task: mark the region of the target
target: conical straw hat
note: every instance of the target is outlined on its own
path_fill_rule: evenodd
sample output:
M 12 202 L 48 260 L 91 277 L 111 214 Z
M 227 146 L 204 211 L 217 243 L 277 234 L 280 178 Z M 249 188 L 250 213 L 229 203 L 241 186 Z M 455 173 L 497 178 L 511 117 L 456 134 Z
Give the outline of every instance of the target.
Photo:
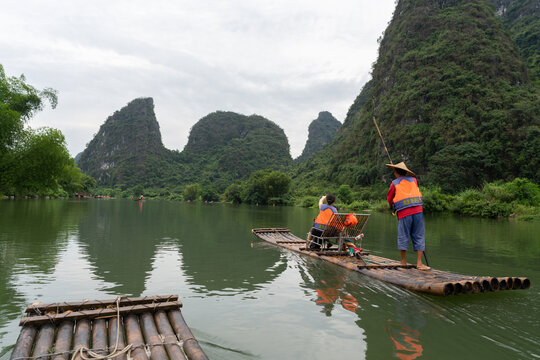
M 386 164 L 387 167 L 392 168 L 396 168 L 404 170 L 407 172 L 407 175 L 414 176 L 416 176 L 412 171 L 408 169 L 404 162 L 401 162 L 397 164 Z

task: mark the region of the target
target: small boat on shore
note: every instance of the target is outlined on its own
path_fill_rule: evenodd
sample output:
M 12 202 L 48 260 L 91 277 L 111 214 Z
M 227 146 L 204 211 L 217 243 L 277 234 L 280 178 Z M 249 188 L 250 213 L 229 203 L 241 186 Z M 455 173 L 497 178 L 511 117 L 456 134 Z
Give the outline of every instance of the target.
M 184 320 L 180 310 L 182 304 L 175 295 L 149 296 L 133 298 L 119 297 L 115 299 L 74 302 L 61 302 L 49 304 L 36 303 L 27 307 L 25 311 L 26 315 L 20 321 L 21 331 L 9 360 L 81 360 L 86 359 L 151 360 L 207 360 L 208 358 L 201 348 Z
M 367 251 L 360 252 L 357 257 L 349 257 L 347 252 L 335 247 L 327 249 L 312 249 L 306 248 L 306 241 L 292 234 L 290 230 L 285 228 L 252 228 L 252 233 L 260 239 L 267 242 L 285 249 L 320 259 L 386 282 L 412 290 L 435 295 L 445 296 L 506 290 L 528 289 L 531 284 L 529 279 L 525 277 L 513 277 L 509 276 L 501 277 L 462 275 L 434 269 L 428 270 L 418 270 L 414 264 L 403 265 L 398 261 L 369 254 Z

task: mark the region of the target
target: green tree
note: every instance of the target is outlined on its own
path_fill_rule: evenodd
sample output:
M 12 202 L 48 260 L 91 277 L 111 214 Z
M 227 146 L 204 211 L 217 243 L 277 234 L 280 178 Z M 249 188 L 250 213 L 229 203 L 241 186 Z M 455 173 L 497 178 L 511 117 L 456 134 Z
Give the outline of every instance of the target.
M 204 201 L 218 201 L 219 199 L 219 195 L 215 189 L 211 186 L 210 185 L 207 185 L 203 186 L 200 193 L 201 195 L 201 199 Z
M 8 168 L 7 174 L 12 176 L 12 185 L 17 194 L 28 194 L 35 193 L 45 188 L 56 190 L 58 187 L 58 181 L 66 172 L 66 166 L 74 166 L 69 156 L 65 143 L 64 137 L 60 131 L 48 128 L 44 128 L 37 131 L 28 130 L 18 145 L 11 153 L 6 164 Z
M 242 203 L 242 194 L 244 186 L 244 183 L 240 182 L 235 182 L 227 187 L 225 191 L 225 200 L 236 204 Z
M 38 111 L 42 110 L 46 99 L 54 109 L 57 103 L 56 91 L 52 89 L 38 90 L 26 83 L 25 77 L 6 77 L 3 67 L 0 64 L 0 175 L 0 192 L 24 195 L 46 191 L 53 191 L 60 190 L 63 185 L 69 190 L 73 190 L 79 186 L 80 176 L 67 150 L 64 137 L 60 131 L 49 128 L 42 128 L 37 130 L 25 129 L 26 122 Z
M 186 186 L 183 192 L 183 196 L 184 200 L 189 201 L 193 201 L 199 199 L 200 185 L 195 183 L 196 184 L 191 184 Z
M 352 199 L 353 196 L 352 191 L 349 185 L 344 184 L 339 187 L 338 192 L 338 198 L 341 203 L 343 203 L 347 204 L 351 203 Z
M 141 184 L 137 185 L 132 188 L 132 192 L 135 197 L 139 197 L 139 196 L 144 194 L 144 188 Z
M 263 204 L 267 204 L 270 198 L 276 199 L 281 197 L 287 193 L 290 186 L 291 178 L 285 174 L 276 170 L 266 169 L 254 172 L 247 181 L 244 194 L 244 201 L 250 203 Z

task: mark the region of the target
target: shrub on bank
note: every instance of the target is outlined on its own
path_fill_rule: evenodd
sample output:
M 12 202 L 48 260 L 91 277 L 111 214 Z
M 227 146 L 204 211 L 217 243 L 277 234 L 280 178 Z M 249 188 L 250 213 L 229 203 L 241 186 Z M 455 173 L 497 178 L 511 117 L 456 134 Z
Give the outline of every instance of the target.
M 297 202 L 297 203 L 300 207 L 309 208 L 317 207 L 318 205 L 319 198 L 318 198 L 314 196 L 305 196 L 307 197 L 300 198 Z

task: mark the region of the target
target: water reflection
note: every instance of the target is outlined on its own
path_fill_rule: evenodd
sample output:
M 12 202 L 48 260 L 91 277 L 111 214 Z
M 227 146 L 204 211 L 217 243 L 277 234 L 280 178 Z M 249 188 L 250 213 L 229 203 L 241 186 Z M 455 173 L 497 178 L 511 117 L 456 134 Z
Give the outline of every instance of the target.
M 200 205 L 192 204 L 186 208 L 184 229 L 186 234 L 182 243 L 182 250 L 183 256 L 182 269 L 188 278 L 188 282 L 197 286 L 198 291 L 207 295 L 233 295 L 239 293 L 245 293 L 258 289 L 264 284 L 271 282 L 286 268 L 286 263 L 280 263 L 280 253 L 264 247 L 257 248 L 255 255 L 250 245 L 252 238 L 249 225 L 257 222 L 260 215 L 257 208 L 236 207 L 218 204 L 206 204 Z

